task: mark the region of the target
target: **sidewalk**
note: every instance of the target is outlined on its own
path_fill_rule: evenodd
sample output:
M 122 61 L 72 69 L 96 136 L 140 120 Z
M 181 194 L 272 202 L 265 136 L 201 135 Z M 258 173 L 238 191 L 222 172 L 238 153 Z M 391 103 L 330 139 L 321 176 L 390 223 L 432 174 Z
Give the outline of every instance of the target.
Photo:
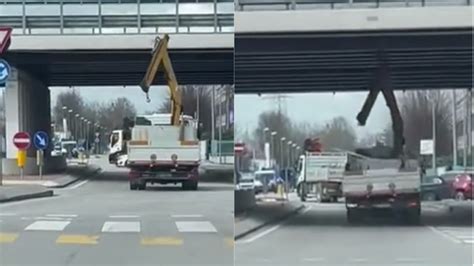
M 40 179 L 40 175 L 27 175 L 22 178 L 19 176 L 3 176 L 3 186 L 26 186 L 31 185 L 36 186 L 40 186 L 48 188 L 62 188 L 67 186 L 81 179 L 94 174 L 98 173 L 101 169 L 100 167 L 93 165 L 69 165 L 67 169 L 64 173 L 43 175 Z
M 258 201 L 255 207 L 241 214 L 237 214 L 235 218 L 235 239 L 237 240 L 262 228 L 282 221 L 297 213 L 304 208 L 304 205 L 297 201 L 290 200 L 286 202 L 276 202 L 278 201 L 270 202 Z
M 38 185 L 5 185 L 0 187 L 0 202 L 16 201 L 35 198 L 44 197 L 49 197 L 53 196 L 53 190 L 45 188 L 44 186 Z

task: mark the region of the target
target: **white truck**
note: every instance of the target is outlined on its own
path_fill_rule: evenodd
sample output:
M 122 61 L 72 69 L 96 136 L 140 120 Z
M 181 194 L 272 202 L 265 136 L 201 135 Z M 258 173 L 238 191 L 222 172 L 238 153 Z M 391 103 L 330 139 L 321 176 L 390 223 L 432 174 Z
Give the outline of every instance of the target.
M 350 174 L 358 173 L 362 174 L 364 166 L 360 156 L 349 152 L 308 152 L 300 156 L 297 171 L 297 193 L 303 203 L 308 198 L 314 197 L 319 202 L 337 202 L 338 198 L 342 196 L 342 182 L 345 175 Z
M 384 170 L 368 171 L 362 175 L 345 176 L 342 183 L 344 197 L 346 202 L 347 218 L 349 223 L 355 223 L 361 221 L 364 216 L 378 212 L 386 213 L 389 212 L 403 219 L 404 221 L 415 224 L 419 223 L 421 210 L 420 203 L 420 175 L 418 171 L 404 171 L 402 172 L 397 169 L 382 169 Z
M 161 184 L 174 183 L 174 184 L 181 183 L 184 190 L 197 190 L 198 186 L 198 170 L 200 163 L 200 147 L 197 134 L 197 122 L 190 116 L 182 115 L 180 118 L 180 126 L 171 125 L 171 114 L 153 114 L 155 115 L 141 116 L 137 117 L 131 132 L 131 139 L 127 141 L 127 151 L 128 161 L 126 166 L 130 169 L 129 175 L 130 187 L 131 190 L 145 190 L 147 183 L 157 183 Z
M 112 164 L 118 164 L 119 159 L 125 155 L 126 155 L 126 143 L 124 139 L 123 132 L 123 130 L 113 130 L 111 136 L 110 134 L 109 147 L 109 163 Z

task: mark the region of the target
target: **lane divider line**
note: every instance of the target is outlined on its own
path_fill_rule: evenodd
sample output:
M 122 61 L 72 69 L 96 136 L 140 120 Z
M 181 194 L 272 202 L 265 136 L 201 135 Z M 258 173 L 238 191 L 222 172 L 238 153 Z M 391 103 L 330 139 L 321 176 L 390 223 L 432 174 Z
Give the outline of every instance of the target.
M 459 244 L 462 242 L 458 239 L 457 239 L 449 234 L 440 230 L 439 230 L 432 226 L 427 226 L 430 230 L 439 235 L 457 244 Z
M 99 236 L 79 235 L 61 235 L 57 238 L 56 243 L 59 244 L 70 244 L 89 245 L 93 245 L 98 244 L 98 242 Z
M 18 234 L 14 233 L 0 233 L 0 243 L 11 243 L 15 241 L 18 237 Z
M 174 246 L 179 246 L 183 244 L 183 240 L 179 238 L 171 237 L 154 237 L 156 238 L 148 237 L 143 237 L 141 240 L 141 245 L 149 246 L 152 245 Z

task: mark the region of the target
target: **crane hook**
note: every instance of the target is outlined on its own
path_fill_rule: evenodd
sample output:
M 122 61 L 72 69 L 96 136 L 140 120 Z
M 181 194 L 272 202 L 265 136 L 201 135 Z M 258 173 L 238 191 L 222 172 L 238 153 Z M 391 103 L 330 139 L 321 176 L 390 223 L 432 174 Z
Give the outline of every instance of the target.
M 146 102 L 149 103 L 151 102 L 151 100 L 149 96 L 148 92 L 146 92 Z

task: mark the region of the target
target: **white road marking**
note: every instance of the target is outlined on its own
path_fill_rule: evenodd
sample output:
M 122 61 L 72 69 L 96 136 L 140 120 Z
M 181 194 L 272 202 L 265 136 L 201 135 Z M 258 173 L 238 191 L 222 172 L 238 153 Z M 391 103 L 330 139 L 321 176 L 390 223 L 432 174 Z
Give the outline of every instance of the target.
M 63 188 L 67 190 L 76 189 L 81 186 L 87 183 L 88 181 L 89 183 L 89 180 L 86 180 L 82 181 L 70 187 Z
M 198 218 L 203 217 L 203 215 L 197 214 L 191 214 L 187 215 L 171 215 L 171 217 L 176 218 Z
M 216 228 L 209 222 L 205 221 L 206 222 L 200 221 L 177 221 L 175 223 L 179 232 L 217 232 Z
M 435 228 L 435 227 L 430 226 L 426 226 L 434 232 L 455 243 L 459 244 L 460 242 L 459 240 L 452 236 L 446 233 L 445 232 Z
M 287 221 L 282 221 L 274 226 L 254 236 L 247 239 L 237 241 L 236 244 L 245 244 L 250 243 L 276 230 Z M 307 212 L 312 209 L 312 206 L 307 206 L 304 210 L 299 213 L 302 214 L 303 214 Z
M 472 240 L 463 240 L 462 242 L 466 244 L 474 244 L 474 240 L 470 239 Z M 474 264 L 472 265 L 474 266 Z
M 309 262 L 318 262 L 325 261 L 325 258 L 315 257 L 317 258 L 303 258 L 302 261 Z
M 104 232 L 140 232 L 140 222 L 121 222 L 109 221 L 104 223 L 101 231 Z
M 14 213 L 0 213 L 0 216 L 15 216 L 18 214 Z
M 79 216 L 76 214 L 47 214 L 44 216 L 51 217 L 57 217 L 70 218 L 74 218 Z
M 352 258 L 348 260 L 351 262 L 366 262 L 370 261 L 366 258 Z
M 138 218 L 141 216 L 137 215 L 110 215 L 109 218 L 119 218 L 117 219 L 126 218 Z
M 36 221 L 25 228 L 25 230 L 33 230 L 52 231 L 61 231 L 71 222 L 69 221 Z
M 278 224 L 274 226 L 254 236 L 244 240 L 237 241 L 237 244 L 245 244 L 250 243 L 272 232 L 278 229 L 281 225 L 282 224 Z
M 397 258 L 396 261 L 399 262 L 420 262 L 424 260 L 417 258 L 416 258 Z
M 54 220 L 65 221 L 63 220 L 69 221 L 73 219 L 69 218 L 55 217 L 45 217 L 39 216 L 41 217 L 33 217 L 34 220 Z

